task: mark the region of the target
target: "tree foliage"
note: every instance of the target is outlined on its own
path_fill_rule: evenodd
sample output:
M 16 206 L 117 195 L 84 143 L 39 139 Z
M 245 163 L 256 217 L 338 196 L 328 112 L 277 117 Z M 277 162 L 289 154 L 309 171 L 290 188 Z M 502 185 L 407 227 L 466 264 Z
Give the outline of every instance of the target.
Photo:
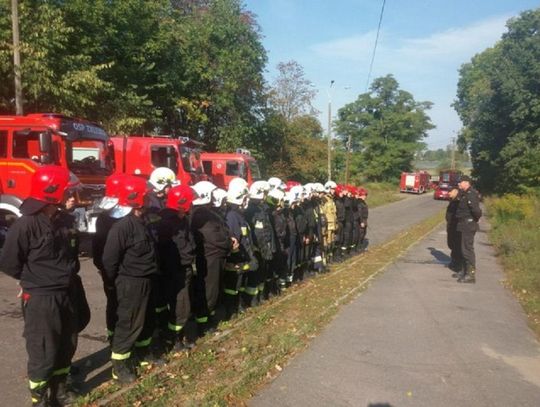
M 260 120 L 264 89 L 263 72 L 267 55 L 261 43 L 259 29 L 253 16 L 244 9 L 240 0 L 175 1 L 165 0 L 94 0 L 20 0 L 22 73 L 26 111 L 59 111 L 102 122 L 110 132 L 133 133 L 163 132 L 194 137 L 207 143 L 209 148 L 249 145 L 254 134 L 252 130 Z M 10 8 L 9 0 L 0 0 L 0 73 L 4 80 L 0 84 L 0 113 L 13 113 L 13 87 Z
M 454 106 L 464 124 L 459 140 L 462 147 L 469 147 L 473 164 L 473 174 L 478 177 L 479 188 L 487 192 L 517 191 L 521 189 L 540 185 L 540 80 L 540 9 L 524 12 L 517 18 L 509 20 L 507 24 L 508 30 L 496 45 L 475 56 L 471 61 L 461 67 L 457 96 Z
M 431 108 L 431 102 L 416 102 L 412 94 L 399 88 L 399 84 L 391 74 L 374 80 L 368 93 L 359 95 L 357 100 L 339 109 L 335 127 L 338 135 L 342 141 L 346 143 L 350 136 L 354 153 L 351 169 L 352 176 L 356 177 L 360 174 L 373 181 L 395 180 L 402 171 L 410 170 L 416 153 L 424 149 L 425 145 L 422 141 L 427 135 L 427 131 L 434 128 L 426 111 Z

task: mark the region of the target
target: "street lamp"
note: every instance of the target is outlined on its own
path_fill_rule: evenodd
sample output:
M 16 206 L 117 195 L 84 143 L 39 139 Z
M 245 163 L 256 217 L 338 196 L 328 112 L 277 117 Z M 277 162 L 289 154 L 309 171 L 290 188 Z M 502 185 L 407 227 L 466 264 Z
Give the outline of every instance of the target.
M 328 175 L 328 181 L 332 180 L 331 179 L 331 151 L 332 145 L 331 128 L 332 124 L 331 113 L 331 89 L 335 81 L 331 79 L 330 84 L 328 91 L 328 132 L 327 136 L 328 148 L 327 154 L 328 164 L 327 162 L 328 169 L 327 167 Z

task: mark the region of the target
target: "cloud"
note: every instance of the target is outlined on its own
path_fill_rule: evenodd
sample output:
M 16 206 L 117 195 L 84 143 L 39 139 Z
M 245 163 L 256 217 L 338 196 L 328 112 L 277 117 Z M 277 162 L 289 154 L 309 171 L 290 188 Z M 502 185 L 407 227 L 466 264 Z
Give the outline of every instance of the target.
M 358 61 L 367 59 L 372 51 L 373 46 L 376 36 L 376 31 L 369 31 L 369 32 L 339 39 L 321 43 L 311 46 L 310 49 L 316 53 L 319 57 L 338 58 L 353 61 Z
M 505 30 L 505 24 L 510 15 L 494 17 L 474 23 L 468 26 L 452 28 L 444 31 L 433 33 L 425 37 L 400 39 L 385 30 L 381 31 L 376 57 L 377 65 L 383 65 L 393 70 L 400 69 L 417 72 L 417 67 L 424 68 L 426 61 L 430 61 L 431 65 L 455 61 L 459 63 L 471 58 L 474 54 L 494 44 Z M 320 58 L 340 59 L 344 61 L 359 62 L 369 62 L 371 56 L 376 34 L 375 30 L 312 45 L 309 49 Z
M 395 76 L 402 88 L 412 92 L 416 100 L 429 100 L 436 103 L 429 113 L 437 127 L 430 132 L 428 143 L 444 145 L 449 143 L 450 138 L 462 125 L 451 104 L 455 96 L 459 67 L 470 60 L 475 54 L 495 44 L 506 30 L 505 23 L 512 15 L 501 15 L 474 22 L 466 26 L 452 28 L 432 33 L 424 37 L 399 38 L 383 26 L 380 36 L 371 79 L 391 73 Z M 317 63 L 330 68 L 334 72 L 327 72 L 325 77 L 340 78 L 343 83 L 360 86 L 358 91 L 363 93 L 376 34 L 375 30 L 314 44 L 309 49 L 311 56 Z M 335 89 L 336 107 L 341 106 L 339 102 L 348 103 L 345 96 Z M 322 95 L 317 106 L 325 107 Z

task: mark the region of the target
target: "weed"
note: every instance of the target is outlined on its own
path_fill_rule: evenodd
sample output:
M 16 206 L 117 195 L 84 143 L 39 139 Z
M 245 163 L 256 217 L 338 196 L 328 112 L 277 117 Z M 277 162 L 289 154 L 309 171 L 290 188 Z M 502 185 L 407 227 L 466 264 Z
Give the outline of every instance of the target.
M 540 196 L 537 192 L 526 195 L 506 195 L 502 197 L 493 197 L 486 200 L 487 211 L 493 227 L 490 233 L 490 239 L 500 255 L 508 278 L 508 284 L 520 301 L 529 318 L 529 324 L 540 338 L 540 274 L 539 270 L 540 258 Z

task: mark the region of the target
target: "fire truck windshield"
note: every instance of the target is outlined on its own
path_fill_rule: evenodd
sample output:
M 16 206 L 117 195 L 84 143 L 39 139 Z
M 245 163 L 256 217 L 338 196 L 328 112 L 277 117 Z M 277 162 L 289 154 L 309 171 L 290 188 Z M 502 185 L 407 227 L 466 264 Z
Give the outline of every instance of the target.
M 257 162 L 255 161 L 250 160 L 249 162 L 248 160 L 249 166 L 249 167 L 251 170 L 251 174 L 252 178 L 254 181 L 262 179 L 259 167 Z
M 68 166 L 73 173 L 87 175 L 110 175 L 113 170 L 113 166 L 108 147 L 106 142 L 101 140 L 85 139 L 66 141 L 67 146 L 66 151 Z
M 180 155 L 183 169 L 187 172 L 199 173 L 203 173 L 203 170 L 200 158 L 200 154 L 199 150 L 195 149 L 185 146 L 180 146 Z

